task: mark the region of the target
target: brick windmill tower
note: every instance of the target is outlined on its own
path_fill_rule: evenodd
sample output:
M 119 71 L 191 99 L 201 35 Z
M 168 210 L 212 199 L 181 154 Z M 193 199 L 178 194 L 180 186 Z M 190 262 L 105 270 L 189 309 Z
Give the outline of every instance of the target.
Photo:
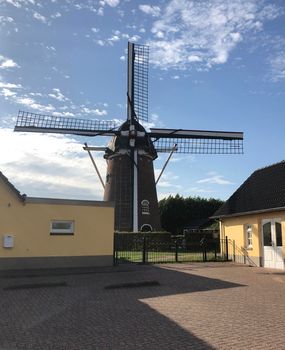
M 160 229 L 160 222 L 153 162 L 157 157 L 157 152 L 204 154 L 243 154 L 243 132 L 208 131 L 173 129 L 165 129 L 151 128 L 149 132 L 142 126 L 143 122 L 148 122 L 148 70 L 149 50 L 148 46 L 128 43 L 128 77 L 127 100 L 127 120 L 118 127 L 114 121 L 104 121 L 50 116 L 19 111 L 15 131 L 73 134 L 83 136 L 111 136 L 111 140 L 105 149 L 104 157 L 107 161 L 107 173 L 104 188 L 104 201 L 115 201 L 115 230 L 122 231 L 151 231 Z M 102 148 L 85 146 L 90 155 L 90 150 L 102 150 Z

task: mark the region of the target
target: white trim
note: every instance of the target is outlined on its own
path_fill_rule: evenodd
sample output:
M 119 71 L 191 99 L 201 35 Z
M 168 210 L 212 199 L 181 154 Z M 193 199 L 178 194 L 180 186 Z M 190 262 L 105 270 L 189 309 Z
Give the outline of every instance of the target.
M 182 137 L 191 137 L 204 138 L 204 137 L 208 138 L 212 138 L 237 139 L 243 139 L 243 132 L 234 132 L 212 131 L 194 130 L 172 129 L 167 129 L 151 128 L 151 134 L 158 134 L 161 136 Z
M 245 227 L 245 245 L 246 249 L 252 249 L 253 247 L 253 229 L 252 224 L 246 224 Z M 250 242 L 252 243 L 249 243 Z
M 137 232 L 138 230 L 138 175 L 137 166 L 138 154 L 136 149 L 134 149 L 134 166 L 133 164 L 134 170 L 133 189 L 133 232 Z
M 282 230 L 282 222 L 281 218 L 267 218 L 262 220 L 261 221 L 261 237 L 263 256 L 263 266 L 266 267 L 273 268 L 284 269 L 284 265 L 283 246 L 277 246 L 276 229 L 276 223 L 280 224 Z M 268 223 L 270 223 L 271 230 L 271 234 L 272 246 L 264 246 L 264 241 L 263 226 Z
M 143 199 L 141 202 L 141 214 L 144 215 L 150 215 L 150 210 L 149 208 L 150 204 L 148 200 L 147 199 Z
M 73 234 L 74 232 L 74 221 L 72 220 L 51 220 L 50 225 L 50 233 L 53 234 Z M 67 228 L 57 228 L 53 227 L 54 225 L 55 224 L 67 224 L 70 226 Z
M 212 216 L 209 218 L 214 219 L 221 219 L 234 217 L 243 216 L 254 214 L 264 213 L 271 212 L 280 211 L 285 210 L 285 207 L 277 207 L 275 208 L 263 209 L 250 211 L 244 212 L 240 212 L 231 214 L 215 216 Z
M 143 224 L 141 227 L 140 231 L 141 231 L 144 229 L 142 228 L 146 226 L 150 228 L 150 231 L 146 231 L 144 232 L 149 232 L 153 231 L 153 229 L 151 225 L 149 224 Z

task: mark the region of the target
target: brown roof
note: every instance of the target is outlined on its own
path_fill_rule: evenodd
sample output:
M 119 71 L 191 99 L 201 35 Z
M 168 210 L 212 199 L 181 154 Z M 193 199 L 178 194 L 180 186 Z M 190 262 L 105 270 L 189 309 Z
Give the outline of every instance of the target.
M 285 161 L 271 165 L 255 171 L 213 215 L 214 218 L 243 215 L 254 212 L 263 211 L 268 211 L 272 209 L 278 210 L 285 209 Z

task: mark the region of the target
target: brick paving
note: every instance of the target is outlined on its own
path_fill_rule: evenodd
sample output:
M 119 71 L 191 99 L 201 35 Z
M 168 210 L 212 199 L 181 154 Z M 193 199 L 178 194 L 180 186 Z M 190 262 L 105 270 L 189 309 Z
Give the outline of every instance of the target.
M 197 263 L 195 264 L 174 264 L 150 266 L 134 265 L 124 265 L 115 268 L 34 271 L 0 274 L 0 349 L 44 349 L 60 350 L 87 349 L 184 349 L 285 349 L 285 271 L 265 269 L 225 263 Z

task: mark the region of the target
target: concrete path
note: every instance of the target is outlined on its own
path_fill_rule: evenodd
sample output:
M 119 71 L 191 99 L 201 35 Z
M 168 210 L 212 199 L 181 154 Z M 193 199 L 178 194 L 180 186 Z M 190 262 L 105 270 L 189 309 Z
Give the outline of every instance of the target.
M 102 269 L 70 270 L 49 270 L 41 272 L 31 271 L 27 273 L 0 273 L 0 349 L 70 350 L 75 349 L 126 349 L 228 349 L 285 349 L 285 271 L 242 266 L 229 263 L 197 263 L 195 264 L 176 264 L 149 266 L 136 265 Z

